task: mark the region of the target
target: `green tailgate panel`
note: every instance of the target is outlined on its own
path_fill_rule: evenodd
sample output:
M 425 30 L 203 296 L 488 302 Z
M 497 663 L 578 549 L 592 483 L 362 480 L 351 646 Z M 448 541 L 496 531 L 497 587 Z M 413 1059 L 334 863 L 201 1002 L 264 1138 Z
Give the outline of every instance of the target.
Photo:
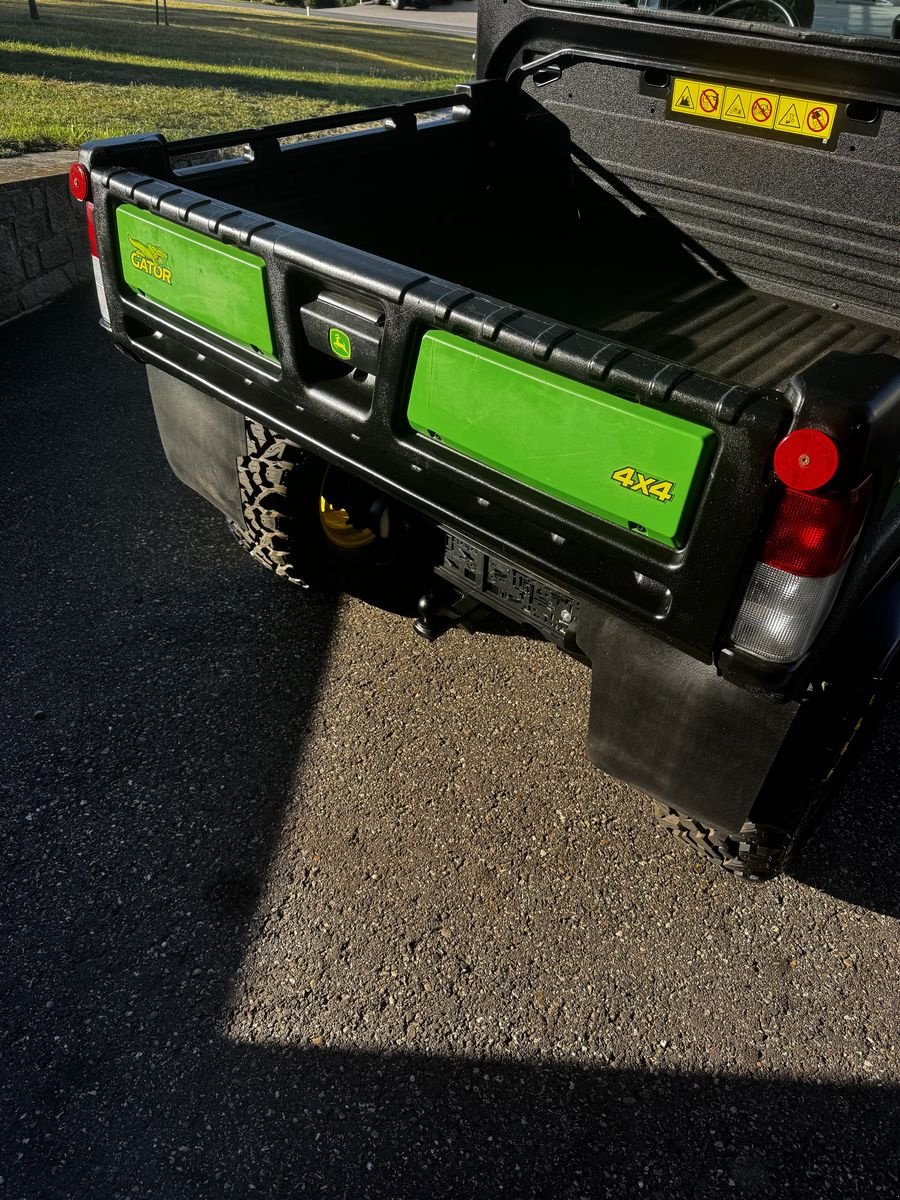
M 444 444 L 519 481 L 588 512 L 672 546 L 684 545 L 716 442 L 715 433 L 705 427 L 573 381 L 443 331 L 430 331 L 423 337 L 408 406 L 408 419 L 415 430 L 440 439 Z
M 226 338 L 271 358 L 275 353 L 267 298 L 264 261 L 258 256 L 187 229 L 126 203 L 115 210 L 123 280 L 133 291 Z

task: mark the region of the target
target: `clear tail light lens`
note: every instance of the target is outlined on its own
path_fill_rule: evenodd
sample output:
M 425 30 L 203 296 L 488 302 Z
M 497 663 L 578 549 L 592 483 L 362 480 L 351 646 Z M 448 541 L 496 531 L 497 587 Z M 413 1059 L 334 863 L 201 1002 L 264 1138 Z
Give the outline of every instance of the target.
M 759 561 L 755 566 L 742 604 L 732 631 L 732 639 L 735 645 L 744 651 L 769 662 L 788 663 L 798 660 L 810 647 L 831 607 L 844 576 L 846 567 L 828 577 L 805 577 L 796 575 Z
M 791 663 L 801 658 L 811 647 L 835 601 L 868 508 L 870 485 L 868 480 L 853 492 L 839 496 L 818 496 L 786 487 L 780 496 L 759 560 L 755 565 L 731 634 L 734 647 L 768 662 Z

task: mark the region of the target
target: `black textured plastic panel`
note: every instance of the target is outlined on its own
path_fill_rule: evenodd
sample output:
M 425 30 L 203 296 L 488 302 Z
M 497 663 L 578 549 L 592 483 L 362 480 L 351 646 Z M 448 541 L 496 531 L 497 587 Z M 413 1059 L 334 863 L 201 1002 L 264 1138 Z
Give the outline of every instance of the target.
M 839 131 L 833 152 L 771 140 L 752 140 L 713 127 L 678 124 L 666 119 L 667 98 L 641 94 L 641 70 L 616 64 L 584 63 L 569 67 L 557 83 L 526 90 L 569 126 L 577 163 L 587 185 L 606 194 L 609 204 L 626 204 L 635 216 L 678 231 L 684 243 L 719 274 L 729 274 L 755 288 L 828 309 L 833 305 L 858 317 L 900 327 L 900 193 L 896 156 L 900 138 L 900 112 L 883 110 L 877 135 L 865 136 Z M 577 106 L 567 101 L 570 92 L 585 99 Z
M 508 0 L 484 6 L 479 22 L 478 70 L 486 76 L 510 78 L 570 132 L 579 172 L 594 192 L 606 191 L 608 210 L 623 203 L 654 237 L 667 230 L 720 277 L 738 279 L 755 290 L 900 331 L 900 43 L 886 39 L 865 44 L 805 30 L 796 38 L 779 26 L 712 23 L 678 14 L 650 21 L 628 8 L 576 12 L 542 8 L 539 0 Z M 835 134 L 826 146 L 743 135 L 720 123 L 682 123 L 669 119 L 672 81 L 677 76 L 816 97 L 836 104 Z M 555 63 L 533 79 L 535 60 L 545 63 Z M 596 194 L 590 202 L 599 216 L 602 206 Z
M 446 530 L 444 561 L 436 573 L 467 595 L 476 597 L 483 603 L 519 621 L 540 630 L 547 639 L 562 645 L 576 622 L 581 608 L 580 601 L 504 559 L 492 554 Z
M 604 319 L 603 310 L 585 315 L 581 323 L 661 357 L 672 358 L 694 369 L 752 387 L 777 386 L 830 351 L 900 354 L 900 335 L 830 312 L 823 311 L 756 291 L 736 282 L 712 279 L 690 286 L 674 282 L 662 292 L 632 293 L 625 304 L 619 296 L 611 319 Z

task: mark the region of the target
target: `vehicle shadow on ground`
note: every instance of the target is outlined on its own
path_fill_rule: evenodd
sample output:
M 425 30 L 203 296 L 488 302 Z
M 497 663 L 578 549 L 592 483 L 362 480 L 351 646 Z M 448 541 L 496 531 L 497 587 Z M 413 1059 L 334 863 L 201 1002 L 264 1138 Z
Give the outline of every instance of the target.
M 8 461 L 17 463 L 16 478 L 3 481 L 7 630 L 2 879 L 4 950 L 0 964 L 5 1004 L 2 1137 L 6 1191 L 20 1197 L 216 1197 L 227 1195 L 380 1197 L 465 1196 L 718 1196 L 726 1188 L 740 1195 L 845 1196 L 865 1178 L 869 1191 L 889 1190 L 897 1089 L 582 1067 L 564 1062 L 470 1060 L 323 1047 L 239 1044 L 226 1035 L 234 987 L 311 722 L 335 617 L 333 605 L 279 587 L 223 546 L 217 517 L 168 477 L 137 370 L 102 344 L 90 315 L 71 320 L 66 302 L 3 335 Z M 881 1161 L 885 1178 L 873 1178 L 871 1163 Z

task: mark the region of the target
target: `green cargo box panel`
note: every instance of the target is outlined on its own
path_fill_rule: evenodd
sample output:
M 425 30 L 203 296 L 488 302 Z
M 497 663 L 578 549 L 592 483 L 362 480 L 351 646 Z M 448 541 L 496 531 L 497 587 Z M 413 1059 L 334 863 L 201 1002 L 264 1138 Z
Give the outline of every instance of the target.
M 126 203 L 115 210 L 122 275 L 127 286 L 137 293 L 227 339 L 272 358 L 275 352 L 268 306 L 264 261 L 258 256 L 187 229 Z
M 705 427 L 573 381 L 443 331 L 430 331 L 423 337 L 408 405 L 408 417 L 412 427 L 465 455 L 571 505 L 670 546 L 684 545 L 716 442 L 715 433 Z

